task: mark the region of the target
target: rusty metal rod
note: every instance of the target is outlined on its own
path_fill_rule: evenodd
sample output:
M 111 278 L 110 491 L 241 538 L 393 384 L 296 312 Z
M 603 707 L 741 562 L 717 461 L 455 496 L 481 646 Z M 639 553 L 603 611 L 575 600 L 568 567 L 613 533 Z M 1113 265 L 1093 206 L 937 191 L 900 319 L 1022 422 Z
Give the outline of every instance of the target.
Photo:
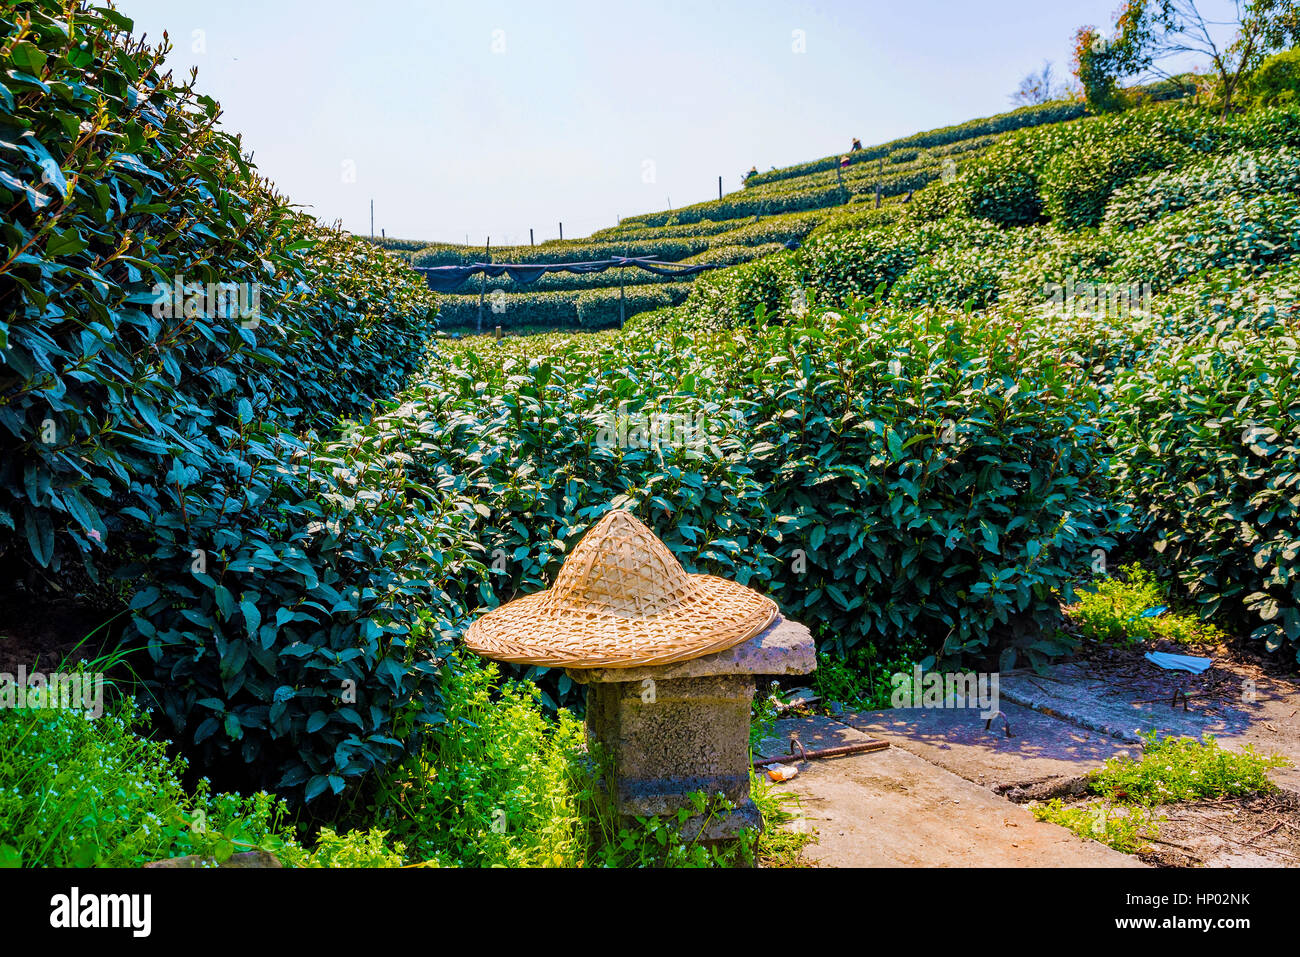
M 753 761 L 752 766 L 756 768 L 779 763 L 789 763 L 813 759 L 847 755 L 856 753 L 883 750 L 890 747 L 889 743 L 884 741 L 872 741 L 868 742 L 809 751 L 803 750 L 800 754 L 772 757 Z

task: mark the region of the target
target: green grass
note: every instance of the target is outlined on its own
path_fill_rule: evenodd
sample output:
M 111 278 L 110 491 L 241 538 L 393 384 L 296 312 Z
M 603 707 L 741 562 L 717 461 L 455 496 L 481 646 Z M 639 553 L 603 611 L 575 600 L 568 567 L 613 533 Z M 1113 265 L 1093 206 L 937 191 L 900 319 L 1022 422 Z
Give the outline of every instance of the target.
M 1062 825 L 1082 837 L 1092 838 L 1129 854 L 1142 850 L 1159 835 L 1159 821 L 1154 808 L 1178 802 L 1249 796 L 1274 792 L 1278 788 L 1267 776 L 1268 769 L 1287 766 L 1289 762 L 1278 755 L 1262 756 L 1248 745 L 1238 752 L 1223 749 L 1210 734 L 1202 740 L 1172 736 L 1161 738 L 1153 731 L 1143 737 L 1143 753 L 1138 757 L 1122 754 L 1106 761 L 1102 767 L 1090 773 L 1088 790 L 1099 799 L 1070 804 L 1058 799 L 1029 805 L 1036 819 Z
M 278 851 L 287 845 L 286 808 L 281 800 L 262 792 L 246 798 L 236 794 L 212 793 L 206 777 L 189 794 L 181 784 L 186 761 L 169 755 L 164 743 L 144 737 L 145 718 L 128 699 L 114 701 L 104 715 L 91 719 L 82 711 L 53 708 L 6 709 L 0 717 L 0 865 L 34 867 L 139 866 L 149 861 L 190 854 L 227 858 L 234 852 L 259 848 Z
M 169 753 L 167 743 L 148 738 L 148 719 L 128 697 L 113 697 L 105 714 L 95 720 L 71 709 L 7 709 L 0 713 L 0 867 L 136 867 L 155 860 L 194 854 L 222 862 L 239 851 L 268 850 L 290 867 L 512 866 L 537 867 L 664 867 L 793 866 L 809 837 L 776 827 L 790 817 L 789 798 L 752 776 L 752 793 L 769 828 L 723 845 L 704 845 L 693 836 L 730 805 L 718 795 L 694 794 L 695 806 L 671 818 L 616 819 L 593 758 L 586 752 L 582 724 L 565 710 L 552 720 L 539 705 L 540 690 L 533 683 L 499 682 L 496 666 L 468 669 L 448 687 L 449 730 L 432 741 L 422 756 L 386 775 L 374 791 L 374 802 L 349 831 L 338 820 L 308 838 L 296 838 L 288 805 L 274 795 L 214 793 L 205 777 L 190 791 L 182 785 L 186 761 Z
M 1128 645 L 1161 639 L 1183 644 L 1219 642 L 1226 637 L 1220 629 L 1195 615 L 1169 609 L 1170 598 L 1166 588 L 1148 571 L 1135 563 L 1121 567 L 1119 576 L 1099 580 L 1094 591 L 1081 593 L 1079 601 L 1066 609 L 1083 637 L 1105 643 Z M 1151 614 L 1162 606 L 1165 610 Z
M 420 756 L 382 778 L 368 813 L 373 823 L 399 845 L 407 863 L 432 866 L 525 867 L 729 867 L 764 862 L 786 865 L 794 861 L 807 837 L 778 830 L 776 825 L 790 816 L 783 797 L 752 775 L 752 794 L 769 826 L 763 835 L 746 834 L 736 841 L 709 847 L 694 838 L 713 819 L 730 808 L 720 795 L 693 794 L 694 807 L 667 818 L 646 817 L 630 822 L 619 820 L 604 788 L 600 756 L 588 753 L 582 723 L 564 708 L 552 719 L 541 708 L 539 687 L 529 682 L 501 681 L 496 663 L 474 666 L 467 663 L 447 673 L 447 730 L 430 741 Z
M 1159 836 L 1159 821 L 1149 808 L 1127 804 L 1089 803 L 1067 805 L 1058 798 L 1045 803 L 1032 805 L 1030 809 L 1036 819 L 1065 827 L 1081 837 L 1094 839 L 1124 853 L 1135 853 L 1149 848 L 1149 842 Z
M 1090 791 L 1109 799 L 1151 805 L 1184 801 L 1243 796 L 1274 791 L 1276 787 L 1267 776 L 1268 769 L 1288 766 L 1284 757 L 1259 755 L 1249 744 L 1239 752 L 1225 750 L 1208 733 L 1201 742 L 1191 738 L 1170 736 L 1160 739 L 1154 731 L 1144 736 L 1143 754 L 1138 758 L 1122 755 L 1111 759 L 1090 775 Z
M 583 756 L 583 726 L 563 709 L 554 721 L 547 720 L 540 705 L 540 690 L 533 684 L 499 680 L 495 663 L 480 668 L 466 663 L 444 670 L 447 730 L 429 741 L 421 754 L 381 778 L 370 812 L 376 826 L 390 830 L 393 838 L 404 843 L 411 862 L 474 866 L 574 866 L 584 858 L 584 844 L 579 803 L 582 786 L 579 773 Z

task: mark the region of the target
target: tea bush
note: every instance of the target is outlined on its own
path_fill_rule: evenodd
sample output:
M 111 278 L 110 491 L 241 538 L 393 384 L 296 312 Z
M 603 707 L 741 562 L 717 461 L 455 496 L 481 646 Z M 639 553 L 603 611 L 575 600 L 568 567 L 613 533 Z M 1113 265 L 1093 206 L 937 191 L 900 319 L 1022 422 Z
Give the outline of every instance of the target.
M 360 237 L 383 249 L 395 251 L 413 252 L 428 246 L 428 242 L 424 240 L 404 239 L 389 237 Z
M 1067 284 L 1093 283 L 1103 281 L 1108 277 L 1117 254 L 1114 241 L 1097 235 L 1095 231 L 1064 232 L 1048 227 L 1031 231 L 1035 242 L 1022 245 L 1023 257 L 1003 274 L 999 296 L 1001 301 L 1015 308 L 1026 308 L 1043 305 L 1057 296 L 1064 301 Z
M 601 329 L 619 326 L 621 290 L 616 286 L 582 290 L 512 293 L 494 301 L 490 294 L 482 300 L 482 328 L 488 331 L 498 325 L 508 329 L 524 325 L 554 328 L 574 328 Z M 682 303 L 690 293 L 691 286 L 685 282 L 650 283 L 625 285 L 622 295 L 624 316 Z M 442 295 L 438 297 L 441 324 L 449 328 L 477 328 L 480 312 L 479 293 Z
M 656 257 L 664 261 L 673 261 L 702 252 L 710 246 L 709 236 L 679 236 L 633 240 L 550 240 L 537 245 L 493 248 L 490 252 L 492 262 L 531 264 L 577 262 L 608 259 L 615 257 Z M 412 254 L 411 261 L 415 267 L 431 267 L 451 265 L 464 265 L 484 261 L 485 249 L 481 247 L 441 244 L 434 244 Z
M 720 333 L 670 326 L 591 342 L 557 337 L 554 352 L 518 357 L 516 343 L 467 340 L 409 397 L 411 431 L 434 417 L 453 424 L 438 448 L 418 457 L 424 484 L 454 484 L 489 512 L 480 545 L 502 559 L 478 590 L 489 604 L 549 585 L 568 544 L 610 505 L 635 508 L 689 569 L 719 573 L 769 589 L 790 616 L 807 621 L 843 649 L 870 639 L 886 651 L 903 639 L 921 641 L 942 658 L 986 654 L 1026 620 L 1048 621 L 1054 613 L 1053 591 L 1077 575 L 1087 550 L 1108 538 L 1093 520 L 1103 510 L 1101 440 L 1092 424 L 1097 400 L 1083 375 L 1055 359 L 1055 343 L 990 319 L 894 314 L 867 322 L 817 311 L 783 326 L 742 326 Z M 708 441 L 696 448 L 671 445 L 595 441 L 621 408 L 624 416 L 704 415 Z M 1011 654 L 1042 661 L 1051 643 L 1027 630 Z
M 755 222 L 751 222 L 715 236 L 711 240 L 714 246 L 755 245 L 778 243 L 801 239 L 826 219 L 827 214 L 824 209 L 807 213 L 798 213 L 762 218 Z
M 814 237 L 843 230 L 856 229 L 867 227 L 888 225 L 899 220 L 908 208 L 898 203 L 884 204 L 878 208 L 873 206 L 861 207 L 850 207 L 843 211 L 834 213 L 822 220 L 820 224 L 807 235 Z
M 1273 266 L 1262 273 L 1244 272 L 1233 269 L 1210 269 L 1197 274 L 1160 297 L 1160 311 L 1171 321 L 1166 334 L 1186 336 L 1213 329 L 1225 331 L 1236 329 L 1265 333 L 1285 327 L 1293 330 L 1300 327 L 1300 260 L 1294 257 Z
M 1208 157 L 1185 167 L 1144 176 L 1116 191 L 1109 200 L 1104 217 L 1104 229 L 1111 232 L 1134 229 L 1168 213 L 1229 196 L 1246 197 L 1267 193 L 1295 193 L 1300 191 L 1300 156 L 1287 146 L 1277 150 L 1263 151 L 1242 151 Z
M 715 276 L 697 280 L 689 298 L 686 313 L 710 320 L 719 327 L 755 322 L 756 310 L 761 309 L 769 321 L 779 321 L 790 314 L 793 309 L 800 308 L 795 297 L 800 288 L 792 256 L 786 254 L 765 257 Z
M 731 220 L 707 221 L 650 226 L 633 221 L 594 231 L 589 237 L 589 241 L 656 239 L 683 237 L 705 237 L 732 230 L 743 226 L 748 221 L 744 217 Z
M 786 251 L 785 244 L 775 242 L 758 245 L 734 246 L 714 246 L 705 252 L 681 261 L 686 264 L 704 262 L 723 265 L 735 265 Z M 704 277 L 696 277 L 697 282 Z
M 0 270 L 11 306 L 0 321 L 0 551 L 8 561 L 58 569 L 65 554 L 79 554 L 130 583 L 132 617 L 124 640 L 148 648 L 145 676 L 181 740 L 207 762 L 229 755 L 267 784 L 318 794 L 366 773 L 409 745 L 402 739 L 415 717 L 437 721 L 437 669 L 402 641 L 422 572 L 460 559 L 436 548 L 461 520 L 456 501 L 404 485 L 399 463 L 368 464 L 360 471 L 389 497 L 378 503 L 325 468 L 349 468 L 353 446 L 320 445 L 312 431 L 334 431 L 342 417 L 363 418 L 419 364 L 436 324 L 433 296 L 400 259 L 302 216 L 255 174 L 236 139 L 219 129 L 217 104 L 160 71 L 164 52 L 130 39 L 131 21 L 112 9 L 88 9 L 64 23 L 65 4 L 34 0 L 10 9 L 0 50 L 9 80 L 0 102 L 13 133 L 6 145 L 0 196 L 11 208 L 0 227 L 8 252 Z M 259 290 L 257 308 L 244 314 L 208 300 L 226 283 Z M 354 709 L 332 702 L 344 680 L 358 683 Z
M 1110 270 L 1110 278 L 1126 282 L 1148 282 L 1164 290 L 1203 270 L 1222 268 L 1247 270 L 1283 261 L 1300 251 L 1300 200 L 1294 196 L 1265 194 L 1244 199 L 1231 196 L 1209 201 L 1163 217 L 1150 225 L 1123 235 L 1115 242 L 1116 255 Z
M 1045 214 L 1058 228 L 1072 230 L 1099 225 L 1114 190 L 1138 177 L 1168 167 L 1181 159 L 1187 149 L 1183 143 L 1156 128 L 1127 134 L 1107 135 L 1075 143 L 1072 147 L 1052 157 L 1039 172 L 1039 189 Z
M 1300 576 L 1295 559 L 1300 550 L 1300 353 L 1293 333 L 1268 335 L 1236 330 L 1188 339 L 1172 339 L 1116 378 L 1113 435 L 1118 490 L 1131 505 L 1138 532 L 1150 540 L 1167 573 L 1175 577 L 1204 613 L 1244 625 L 1272 651 L 1289 642 L 1300 660 Z
M 882 198 L 899 196 L 921 188 L 942 175 L 943 168 L 939 161 L 927 159 L 901 167 L 861 166 L 855 170 L 826 174 L 744 191 L 751 205 L 771 200 L 783 199 L 796 200 L 802 196 L 811 199 L 807 206 L 795 205 L 786 208 L 820 210 L 829 205 L 873 201 L 878 186 Z M 820 201 L 827 195 L 838 196 L 838 203 L 827 203 Z
M 1033 155 L 1022 149 L 1019 143 L 1004 142 L 984 156 L 979 163 L 969 167 L 960 174 L 955 186 L 955 204 L 965 215 L 1007 227 L 1030 225 L 1044 221 L 1044 211 L 1039 189 L 1039 167 Z
M 446 591 L 471 556 L 462 544 L 473 513 L 463 500 L 409 481 L 403 469 L 418 436 L 396 434 L 386 413 L 352 429 L 344 439 L 312 446 L 296 444 L 244 420 L 228 434 L 228 447 L 203 469 L 177 464 L 165 511 L 155 522 L 152 543 L 139 561 L 123 568 L 122 576 L 140 581 L 125 640 L 146 646 L 154 667 L 146 682 L 183 741 L 210 766 L 235 762 L 255 783 L 314 798 L 328 789 L 338 795 L 345 786 L 417 747 L 422 731 L 442 721 L 439 660 L 446 647 L 413 647 L 407 639 L 421 609 L 428 604 L 447 630 L 462 611 Z
M 844 204 L 851 194 L 850 190 L 838 184 L 750 196 L 744 191 L 672 211 L 644 214 L 624 218 L 623 223 L 636 223 L 646 226 L 657 226 L 674 223 L 729 220 L 757 215 L 768 216 L 819 209 Z
M 419 361 L 423 342 L 436 326 L 432 298 L 414 275 L 376 249 L 311 223 L 275 194 L 242 157 L 239 140 L 217 129 L 217 104 L 158 73 L 162 53 L 123 38 L 131 23 L 115 11 L 94 11 L 63 25 L 63 3 L 24 2 L 4 24 L 4 67 L 13 84 L 0 99 L 13 141 L 5 145 L 0 197 L 11 209 L 0 225 L 8 253 L 0 269 L 10 301 L 0 329 L 0 555 L 58 569 L 65 553 L 102 556 L 129 501 L 146 527 L 156 517 L 158 491 L 178 460 L 209 455 L 244 409 L 286 428 L 325 427 L 339 414 L 354 415 L 393 390 Z M 213 300 L 222 287 L 246 289 L 245 314 Z
M 900 307 L 932 305 L 959 308 L 968 305 L 982 310 L 997 301 L 1008 274 L 1014 272 L 1026 257 L 1027 249 L 1037 245 L 1040 236 L 1033 230 L 1008 230 L 987 244 L 977 245 L 956 244 L 945 246 L 926 256 L 901 277 L 889 291 L 890 303 Z
M 1111 194 L 1131 180 L 1203 153 L 1291 146 L 1300 129 L 1295 117 L 1280 109 L 1221 120 L 1207 112 L 1178 104 L 1162 104 L 1072 123 L 1019 132 L 1008 136 L 960 170 L 953 185 L 956 205 L 968 215 L 1007 226 L 1026 225 L 1049 219 L 1060 229 L 1071 230 L 1098 224 Z
M 868 296 L 882 283 L 888 288 L 928 253 L 949 245 L 972 247 L 1003 241 L 997 228 L 987 223 L 972 220 L 952 219 L 916 225 L 899 224 L 876 229 L 842 231 L 814 237 L 799 250 L 797 261 L 803 283 L 816 293 L 818 301 L 829 304 L 846 304 L 854 298 Z

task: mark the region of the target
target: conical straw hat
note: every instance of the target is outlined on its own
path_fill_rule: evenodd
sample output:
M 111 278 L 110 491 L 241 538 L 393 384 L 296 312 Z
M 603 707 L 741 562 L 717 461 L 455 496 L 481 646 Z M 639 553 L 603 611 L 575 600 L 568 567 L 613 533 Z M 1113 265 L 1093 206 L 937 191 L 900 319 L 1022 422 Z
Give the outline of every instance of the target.
M 617 510 L 605 514 L 582 538 L 560 570 L 553 588 L 505 604 L 477 619 L 466 632 L 465 645 L 484 657 L 510 662 L 576 668 L 613 668 L 663 664 L 697 657 L 731 647 L 761 633 L 779 614 L 774 601 L 732 581 L 707 575 L 686 573 L 661 540 L 629 512 Z

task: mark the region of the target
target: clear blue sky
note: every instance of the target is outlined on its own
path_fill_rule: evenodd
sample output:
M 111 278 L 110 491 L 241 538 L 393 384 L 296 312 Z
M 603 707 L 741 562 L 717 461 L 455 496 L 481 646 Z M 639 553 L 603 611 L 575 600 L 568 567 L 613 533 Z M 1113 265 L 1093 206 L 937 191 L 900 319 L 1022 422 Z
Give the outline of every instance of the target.
M 1049 58 L 1062 78 L 1068 74 L 1073 32 L 1082 24 L 1110 25 L 1118 0 L 937 0 L 698 2 L 420 2 L 408 0 L 119 0 L 117 7 L 155 40 L 167 29 L 175 47 L 170 63 L 179 72 L 198 66 L 200 88 L 223 103 L 225 127 L 242 133 L 258 167 L 298 204 L 357 233 L 369 233 L 369 200 L 375 200 L 375 229 L 400 237 L 500 245 L 554 237 L 562 220 L 566 237 L 583 236 L 624 216 L 716 198 L 718 174 L 731 192 L 752 163 L 761 170 L 841 152 L 855 134 L 868 144 L 1004 111 L 1020 78 Z

